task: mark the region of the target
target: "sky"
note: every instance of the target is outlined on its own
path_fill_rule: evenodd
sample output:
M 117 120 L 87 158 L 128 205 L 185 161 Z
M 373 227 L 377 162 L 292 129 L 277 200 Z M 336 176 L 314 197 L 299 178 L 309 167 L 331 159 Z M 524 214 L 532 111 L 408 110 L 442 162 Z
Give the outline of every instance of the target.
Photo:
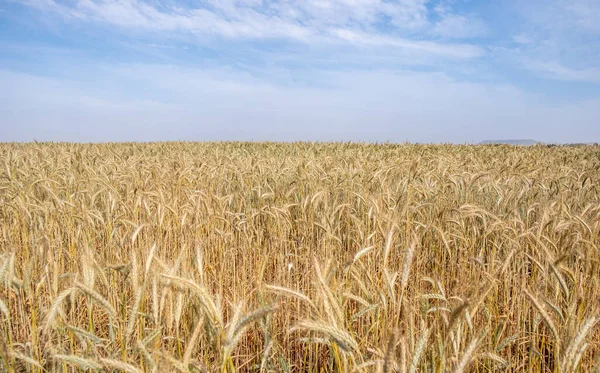
M 502 139 L 533 139 L 545 142 L 600 142 L 600 0 L 116 0 L 0 0 L 0 141 L 65 141 L 88 142 L 129 141 L 335 141 L 465 143 Z

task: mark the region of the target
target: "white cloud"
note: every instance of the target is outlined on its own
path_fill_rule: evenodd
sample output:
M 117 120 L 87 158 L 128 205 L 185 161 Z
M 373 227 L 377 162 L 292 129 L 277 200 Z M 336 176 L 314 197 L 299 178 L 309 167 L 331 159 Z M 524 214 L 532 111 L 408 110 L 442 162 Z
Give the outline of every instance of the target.
M 525 65 L 528 69 L 558 80 L 588 82 L 595 82 L 600 83 L 600 67 L 596 68 L 575 69 L 567 67 L 555 61 L 537 61 L 534 60 L 530 61 L 525 61 Z
M 177 140 L 360 140 L 367 141 L 474 142 L 490 138 L 532 138 L 542 141 L 600 141 L 600 131 L 596 120 L 600 115 L 600 100 L 581 101 L 566 105 L 544 102 L 540 97 L 526 93 L 510 85 L 479 84 L 459 82 L 439 73 L 424 73 L 377 71 L 322 72 L 319 78 L 327 82 L 326 88 L 289 87 L 266 82 L 251 75 L 224 69 L 200 70 L 172 66 L 128 65 L 119 67 L 101 66 L 93 72 L 95 86 L 86 81 L 72 81 L 46 78 L 0 70 L 0 85 L 12 88 L 0 92 L 0 125 L 4 129 L 1 140 L 65 140 L 72 141 Z
M 533 41 L 530 37 L 525 34 L 519 34 L 514 36 L 513 37 L 513 41 L 518 44 L 525 45 L 531 44 Z
M 567 16 L 577 27 L 600 35 L 600 2 L 596 0 L 571 0 L 569 1 L 562 1 L 558 3 L 559 8 L 566 11 L 568 15 Z
M 448 57 L 469 59 L 482 56 L 484 52 L 481 48 L 469 45 L 461 44 L 438 43 L 427 41 L 414 41 L 407 39 L 390 37 L 379 35 L 375 35 L 344 29 L 336 29 L 331 31 L 331 34 L 340 39 L 356 44 L 379 46 L 388 46 L 419 51 L 434 55 L 440 55 Z
M 525 21 L 520 23 L 512 40 L 518 47 L 505 49 L 506 55 L 513 63 L 532 72 L 540 77 L 565 81 L 595 83 L 600 82 L 600 9 L 600 2 L 596 0 L 534 0 L 525 2 L 519 1 L 516 6 Z
M 461 39 L 485 36 L 487 32 L 487 28 L 483 20 L 476 15 L 470 14 L 459 14 L 454 11 L 451 6 L 451 3 L 446 0 L 439 3 L 434 9 L 439 18 L 432 26 L 432 33 L 443 38 L 452 39 Z
M 448 38 L 456 38 L 460 39 L 484 36 L 486 33 L 486 29 L 483 22 L 479 19 L 460 15 L 448 14 L 443 17 L 443 19 L 436 23 L 433 29 L 433 33 L 440 36 Z
M 412 49 L 425 53 L 452 58 L 474 58 L 485 54 L 482 48 L 469 44 L 436 42 L 417 37 L 415 33 L 430 35 L 427 29 L 431 26 L 428 16 L 427 0 L 294 0 L 286 1 L 264 0 L 207 0 L 195 8 L 169 7 L 158 7 L 140 0 L 75 0 L 71 2 L 55 2 L 51 0 L 20 0 L 34 7 L 55 12 L 69 19 L 106 23 L 130 30 L 188 33 L 199 36 L 232 39 L 284 39 L 309 44 L 357 44 Z M 468 19 L 452 13 L 436 26 L 436 35 L 443 35 L 457 39 L 473 35 L 481 25 L 469 24 Z
M 363 27 L 370 27 L 381 21 L 382 17 L 388 17 L 397 28 L 408 29 L 420 27 L 427 24 L 427 9 L 426 4 L 428 0 L 396 0 L 392 1 L 376 0 L 292 0 L 288 1 L 270 0 L 257 1 L 253 0 L 208 0 L 211 9 L 229 19 L 243 20 L 250 10 L 295 23 L 300 23 L 315 29 L 322 29 L 330 27 L 347 27 L 351 25 Z
M 527 26 L 536 31 L 549 37 L 571 37 L 577 35 L 588 34 L 586 35 L 595 34 L 597 37 L 600 33 L 600 24 L 597 19 L 600 19 L 600 2 L 596 0 L 530 0 L 528 1 L 518 1 L 517 9 L 527 22 Z

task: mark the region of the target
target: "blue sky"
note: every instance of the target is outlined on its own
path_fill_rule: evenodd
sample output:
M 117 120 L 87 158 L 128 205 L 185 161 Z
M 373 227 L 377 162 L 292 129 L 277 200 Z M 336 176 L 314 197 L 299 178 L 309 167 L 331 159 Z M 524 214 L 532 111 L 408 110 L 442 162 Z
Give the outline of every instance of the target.
M 305 140 L 446 142 L 463 143 L 490 139 L 529 138 L 550 142 L 600 142 L 600 0 L 434 0 L 0 0 L 0 141 L 46 141 L 267 140 L 282 141 Z

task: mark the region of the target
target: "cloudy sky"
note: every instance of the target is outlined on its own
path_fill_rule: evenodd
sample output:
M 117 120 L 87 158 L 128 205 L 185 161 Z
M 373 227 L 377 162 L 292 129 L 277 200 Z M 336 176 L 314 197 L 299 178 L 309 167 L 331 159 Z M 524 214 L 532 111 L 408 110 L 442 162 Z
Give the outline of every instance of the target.
M 0 0 L 0 141 L 31 141 L 278 140 L 334 140 L 474 143 L 485 139 L 529 138 L 550 142 L 600 142 L 600 0 L 127 0 Z

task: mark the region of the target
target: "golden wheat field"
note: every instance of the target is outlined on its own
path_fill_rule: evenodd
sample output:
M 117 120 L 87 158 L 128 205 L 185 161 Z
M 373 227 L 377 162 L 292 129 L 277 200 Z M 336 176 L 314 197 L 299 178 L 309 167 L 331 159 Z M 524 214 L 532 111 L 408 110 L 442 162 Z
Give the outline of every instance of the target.
M 544 147 L 296 143 L 201 143 L 99 144 L 34 143 L 0 145 L 0 371 L 15 372 L 387 372 L 598 372 L 600 364 L 600 147 Z

